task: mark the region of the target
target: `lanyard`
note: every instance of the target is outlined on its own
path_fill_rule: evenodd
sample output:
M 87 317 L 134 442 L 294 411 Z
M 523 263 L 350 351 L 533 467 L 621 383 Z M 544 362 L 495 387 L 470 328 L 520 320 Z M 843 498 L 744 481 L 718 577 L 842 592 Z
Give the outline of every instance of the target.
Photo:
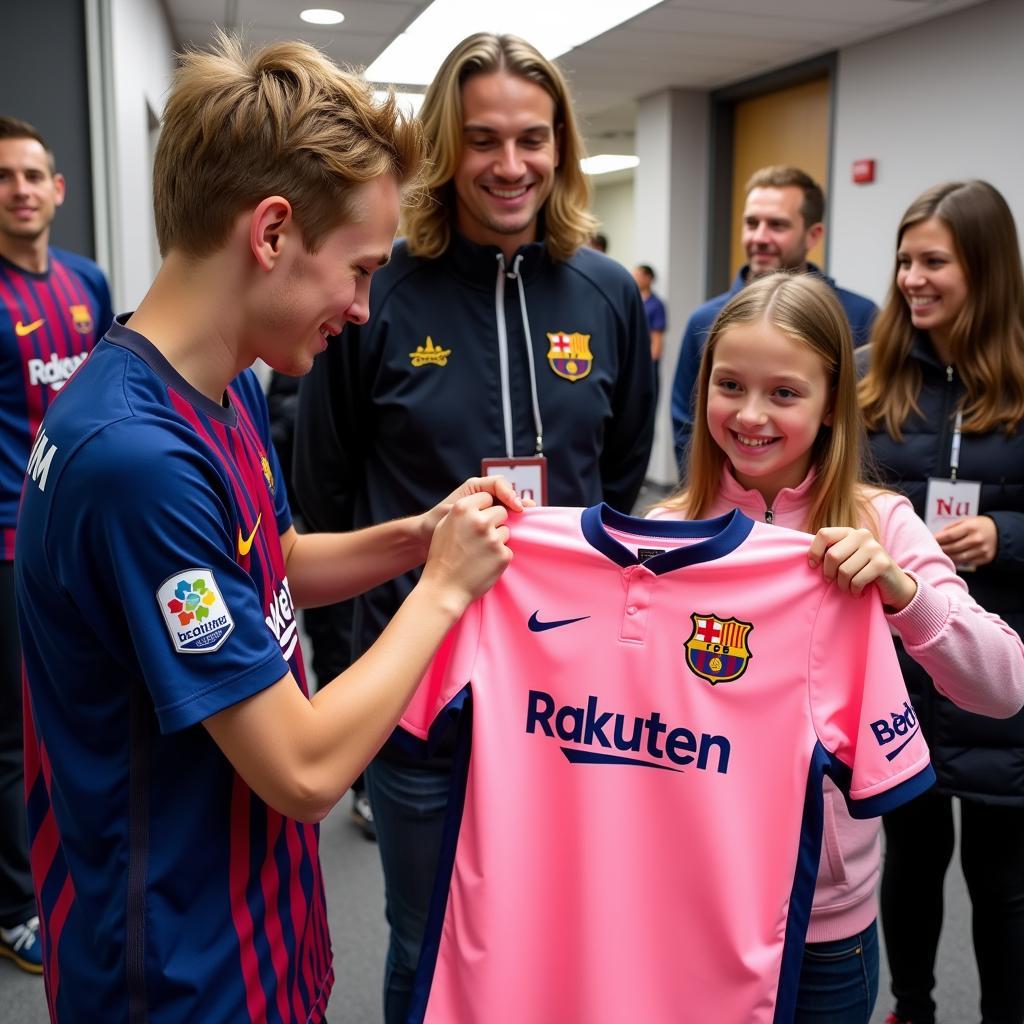
M 505 277 L 512 277 L 517 281 L 521 316 L 524 332 L 525 344 L 530 381 L 533 419 L 536 433 L 536 455 L 543 453 L 543 429 L 540 411 L 532 343 L 525 297 L 525 290 L 519 268 L 523 258 L 522 254 L 517 255 L 511 272 L 506 273 L 504 256 L 500 252 L 497 256 L 498 268 L 495 298 L 496 318 L 499 348 L 499 365 L 501 384 L 503 421 L 506 447 L 506 456 L 510 459 L 514 458 L 513 428 L 510 383 L 508 343 L 504 305 Z
M 953 434 L 952 438 L 950 460 L 950 476 L 951 482 L 955 483 L 957 478 L 961 445 L 962 425 L 963 414 L 962 410 L 958 410 L 955 421 Z

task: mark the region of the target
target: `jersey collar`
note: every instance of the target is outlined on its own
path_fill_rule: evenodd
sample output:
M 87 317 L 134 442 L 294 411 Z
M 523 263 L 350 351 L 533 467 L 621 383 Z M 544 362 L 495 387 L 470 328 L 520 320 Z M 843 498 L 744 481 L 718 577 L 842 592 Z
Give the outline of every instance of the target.
M 213 401 L 195 388 L 178 373 L 162 353 L 143 335 L 125 326 L 124 321 L 132 314 L 126 313 L 117 316 L 105 337 L 108 342 L 133 352 L 170 388 L 176 392 L 195 408 L 212 419 L 231 427 L 237 425 L 237 412 L 233 405 L 222 405 Z
M 718 517 L 705 520 L 647 520 L 625 515 L 602 503 L 583 510 L 581 528 L 585 538 L 592 546 L 618 565 L 624 568 L 642 564 L 655 574 L 660 575 L 687 566 L 720 558 L 737 548 L 746 538 L 753 527 L 753 521 L 737 509 Z M 643 560 L 607 533 L 608 528 L 642 537 L 685 539 L 702 538 L 693 543 Z

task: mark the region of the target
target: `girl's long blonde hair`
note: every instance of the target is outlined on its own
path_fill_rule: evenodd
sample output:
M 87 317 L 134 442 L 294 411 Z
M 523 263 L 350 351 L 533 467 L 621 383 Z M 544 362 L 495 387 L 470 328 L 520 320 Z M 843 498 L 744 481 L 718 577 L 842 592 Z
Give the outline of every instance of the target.
M 832 289 L 823 280 L 808 274 L 777 273 L 757 279 L 732 298 L 714 320 L 703 354 L 698 377 L 696 413 L 689 448 L 686 476 L 683 486 L 659 507 L 683 512 L 690 519 L 706 517 L 719 493 L 727 457 L 710 434 L 705 413 L 717 343 L 724 333 L 736 325 L 767 323 L 795 341 L 807 345 L 822 358 L 830 384 L 831 426 L 822 425 L 813 445 L 811 465 L 816 471 L 805 530 L 812 533 L 825 526 L 866 526 L 874 532 L 878 524 L 869 500 L 872 492 L 861 483 L 865 448 L 864 430 L 857 399 L 852 338 L 846 316 Z

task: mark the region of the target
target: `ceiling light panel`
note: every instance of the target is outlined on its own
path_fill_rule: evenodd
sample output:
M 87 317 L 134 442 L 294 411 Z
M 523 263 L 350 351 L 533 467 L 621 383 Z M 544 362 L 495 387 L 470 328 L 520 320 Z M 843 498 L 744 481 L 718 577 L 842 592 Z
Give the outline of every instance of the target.
M 546 56 L 553 59 L 653 7 L 660 0 L 557 0 L 518 0 L 513 4 L 498 4 L 490 0 L 436 0 L 367 68 L 367 76 L 371 81 L 394 82 L 412 85 L 429 85 L 445 57 L 455 45 L 468 35 L 478 31 L 515 34 L 527 40 Z
M 299 16 L 301 20 L 307 23 L 316 25 L 327 26 L 339 24 L 344 21 L 344 14 L 338 10 L 322 8 L 311 8 L 301 11 Z

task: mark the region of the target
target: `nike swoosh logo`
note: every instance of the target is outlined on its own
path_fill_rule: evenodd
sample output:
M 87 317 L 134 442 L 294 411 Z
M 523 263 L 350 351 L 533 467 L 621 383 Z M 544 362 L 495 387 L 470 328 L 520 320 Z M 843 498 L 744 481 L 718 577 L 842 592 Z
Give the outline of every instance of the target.
M 239 556 L 244 557 L 248 555 L 261 522 L 262 513 L 258 514 L 256 523 L 247 539 L 243 538 L 239 526 L 237 544 Z
M 590 618 L 590 615 L 562 620 L 542 621 L 538 619 L 538 613 L 536 610 L 531 616 L 528 622 L 528 626 L 531 631 L 539 632 L 567 625 Z
M 45 319 L 39 319 L 28 324 L 24 324 L 19 320 L 15 325 L 15 331 L 17 336 L 22 337 L 29 335 L 44 324 Z

